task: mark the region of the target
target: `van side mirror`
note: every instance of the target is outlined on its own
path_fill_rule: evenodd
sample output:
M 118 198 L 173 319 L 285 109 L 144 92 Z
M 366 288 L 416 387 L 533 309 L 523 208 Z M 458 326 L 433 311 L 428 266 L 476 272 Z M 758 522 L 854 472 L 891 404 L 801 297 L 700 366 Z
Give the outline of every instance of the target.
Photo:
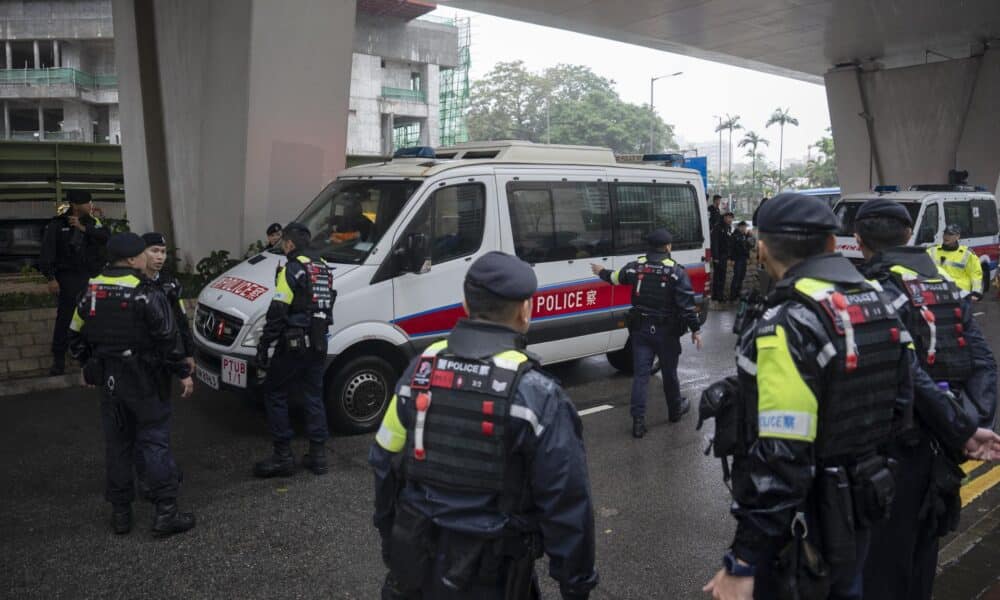
M 429 254 L 428 239 L 425 234 L 413 232 L 409 234 L 400 246 L 398 246 L 394 253 L 400 267 L 403 272 L 410 272 L 420 274 L 429 271 L 430 256 Z

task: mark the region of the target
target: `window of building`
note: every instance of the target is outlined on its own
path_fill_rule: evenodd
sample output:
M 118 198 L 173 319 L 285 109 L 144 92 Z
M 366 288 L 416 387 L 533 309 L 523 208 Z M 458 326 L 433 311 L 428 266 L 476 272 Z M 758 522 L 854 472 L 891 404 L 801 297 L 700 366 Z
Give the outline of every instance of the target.
M 614 254 L 632 254 L 644 251 L 647 246 L 645 238 L 648 233 L 658 228 L 666 228 L 673 236 L 673 249 L 678 250 L 699 248 L 703 241 L 702 226 L 695 189 L 689 185 L 665 184 L 611 183 L 615 217 Z
M 423 233 L 427 238 L 431 251 L 432 264 L 438 264 L 473 254 L 479 249 L 482 243 L 485 223 L 485 187 L 478 182 L 447 187 L 439 189 L 428 199 L 407 228 L 407 235 L 414 233 Z
M 410 89 L 413 91 L 421 91 L 421 74 L 418 72 L 411 72 L 410 77 Z
M 611 212 L 607 184 L 601 183 L 512 183 L 508 184 L 508 200 L 515 251 L 520 258 L 531 263 L 558 261 L 609 255 L 612 249 Z

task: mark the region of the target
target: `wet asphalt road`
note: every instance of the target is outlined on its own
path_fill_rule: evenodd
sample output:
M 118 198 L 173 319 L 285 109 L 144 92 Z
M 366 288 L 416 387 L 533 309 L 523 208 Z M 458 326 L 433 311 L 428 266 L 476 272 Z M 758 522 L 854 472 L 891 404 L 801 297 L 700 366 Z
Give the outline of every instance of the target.
M 186 475 L 180 503 L 197 513 L 198 527 L 188 534 L 157 542 L 147 532 L 153 514 L 150 505 L 136 502 L 137 527 L 130 536 L 114 537 L 106 526 L 108 506 L 103 500 L 103 459 L 97 399 L 93 392 L 78 389 L 0 399 L 0 598 L 376 598 L 383 573 L 376 532 L 371 525 L 372 485 L 366 458 L 371 436 L 341 437 L 330 440 L 331 474 L 319 478 L 303 472 L 288 480 L 259 481 L 250 476 L 251 464 L 270 450 L 263 413 L 247 406 L 239 397 L 200 388 L 192 399 L 176 400 L 173 439 L 177 461 Z M 713 575 L 734 528 L 717 461 L 703 455 L 704 433 L 695 431 L 695 410 L 677 425 L 667 424 L 665 403 L 657 381 L 650 386 L 649 434 L 639 442 L 629 436 L 628 394 L 631 380 L 613 370 L 602 356 L 548 369 L 562 380 L 580 410 L 608 404 L 614 408 L 583 416 L 596 511 L 598 567 L 602 581 L 592 598 L 701 598 L 700 587 Z M 684 394 L 695 403 L 703 386 L 733 372 L 731 313 L 715 312 L 706 327 L 704 349 L 697 353 L 685 337 L 679 374 Z M 538 565 L 547 599 L 559 597 L 542 560 Z M 1000 307 L 991 301 L 982 320 L 1000 312 Z M 989 326 L 988 337 L 1000 340 L 1000 325 Z M 305 449 L 305 440 L 296 441 L 296 453 Z

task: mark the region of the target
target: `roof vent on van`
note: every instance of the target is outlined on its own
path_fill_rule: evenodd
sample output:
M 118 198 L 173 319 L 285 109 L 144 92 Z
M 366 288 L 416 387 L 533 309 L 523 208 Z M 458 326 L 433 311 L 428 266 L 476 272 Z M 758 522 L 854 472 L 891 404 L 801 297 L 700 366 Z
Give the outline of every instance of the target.
M 490 159 L 495 158 L 500 154 L 499 150 L 490 150 L 488 151 L 469 151 L 465 152 L 462 156 L 463 159 Z
M 951 191 L 958 192 L 972 192 L 976 191 L 975 186 L 966 185 L 944 184 L 918 184 L 910 187 L 911 191 L 947 192 Z
M 880 194 L 887 193 L 896 192 L 900 192 L 900 187 L 897 185 L 879 185 L 874 187 L 873 191 Z
M 516 163 L 591 164 L 615 165 L 615 156 L 609 148 L 553 144 L 540 144 L 519 140 L 496 140 L 498 141 L 465 142 L 437 149 L 437 157 L 452 153 L 456 159 L 482 159 Z

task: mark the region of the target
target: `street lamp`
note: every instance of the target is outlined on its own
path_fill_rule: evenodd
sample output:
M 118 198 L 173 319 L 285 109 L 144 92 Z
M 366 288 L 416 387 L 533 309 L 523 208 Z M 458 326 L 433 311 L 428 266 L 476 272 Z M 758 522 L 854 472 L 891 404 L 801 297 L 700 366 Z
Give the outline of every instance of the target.
M 680 71 L 667 75 L 652 77 L 650 80 L 650 110 L 651 114 L 650 137 L 650 145 L 649 152 L 654 154 L 655 150 L 654 146 L 655 142 L 655 120 L 654 97 L 654 83 L 658 80 L 678 76 L 684 73 Z

